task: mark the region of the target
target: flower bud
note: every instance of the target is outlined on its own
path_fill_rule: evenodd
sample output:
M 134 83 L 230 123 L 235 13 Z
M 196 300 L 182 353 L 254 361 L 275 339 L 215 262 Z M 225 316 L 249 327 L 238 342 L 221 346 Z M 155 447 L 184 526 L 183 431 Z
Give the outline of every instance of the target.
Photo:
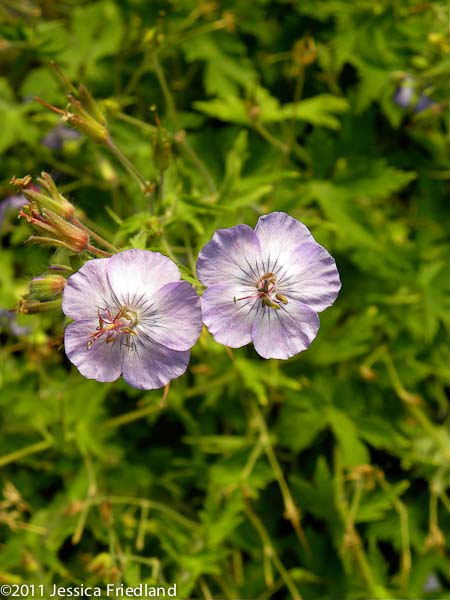
M 95 101 L 87 88 L 81 83 L 78 88 L 79 99 L 84 108 L 88 114 L 92 116 L 97 122 L 103 125 L 106 125 L 106 120 L 103 113 L 100 109 L 98 105 Z
M 74 208 L 65 198 L 61 196 L 63 202 L 60 202 L 40 192 L 30 189 L 23 192 L 25 196 L 29 201 L 34 203 L 39 209 L 49 209 L 65 218 L 69 219 L 73 216 Z
M 66 284 L 66 279 L 60 275 L 52 274 L 45 274 L 45 275 L 34 277 L 29 284 L 30 295 L 33 299 L 40 300 L 51 300 L 61 294 Z
M 65 218 L 71 219 L 74 213 L 74 206 L 63 196 L 59 192 L 52 178 L 48 173 L 42 172 L 41 177 L 37 179 L 40 189 L 34 185 L 30 185 L 32 180 L 30 175 L 23 178 L 12 177 L 11 183 L 20 189 L 27 200 L 29 200 L 34 206 L 34 212 L 38 214 L 40 209 L 48 209 Z
M 86 249 L 89 244 L 89 236 L 87 232 L 72 224 L 67 221 L 52 211 L 50 210 L 43 210 L 42 215 L 46 222 L 52 226 L 57 233 L 56 237 L 67 245 L 75 252 L 79 253 Z
M 46 207 L 50 208 L 63 217 L 69 219 L 73 216 L 75 210 L 73 205 L 59 192 L 55 183 L 51 176 L 47 173 L 43 171 L 40 178 L 37 179 L 37 183 L 41 186 L 42 189 L 51 200 L 53 200 L 53 207 Z
M 107 128 L 89 116 L 84 116 L 66 111 L 62 118 L 64 122 L 77 129 L 92 139 L 99 144 L 106 143 L 108 136 Z
M 17 313 L 26 314 L 35 314 L 57 309 L 61 308 L 61 298 L 42 302 L 34 299 L 27 295 L 20 300 L 17 306 Z
M 74 252 L 79 253 L 86 249 L 89 245 L 90 240 L 87 232 L 75 225 L 69 222 L 51 210 L 43 208 L 39 211 L 37 206 L 34 202 L 22 208 L 18 216 L 24 218 L 40 232 L 45 233 L 45 236 L 32 236 L 28 241 L 35 242 L 45 245 L 50 245 L 61 246 Z
M 37 206 L 35 203 L 31 203 L 22 207 L 19 212 L 18 218 L 25 218 L 27 222 L 34 226 L 37 229 L 43 232 L 50 234 L 55 234 L 57 233 L 53 226 L 50 225 L 43 217 L 39 211 Z
M 292 52 L 294 62 L 300 65 L 306 66 L 311 64 L 317 59 L 318 53 L 315 43 L 314 39 L 310 36 L 307 35 L 300 40 L 295 43 Z

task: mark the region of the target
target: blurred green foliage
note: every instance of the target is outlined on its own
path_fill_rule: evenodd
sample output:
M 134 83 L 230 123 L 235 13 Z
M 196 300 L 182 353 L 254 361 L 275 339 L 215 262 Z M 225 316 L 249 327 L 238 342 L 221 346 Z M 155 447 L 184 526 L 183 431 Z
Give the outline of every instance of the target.
M 440 2 L 349 0 L 181 0 L 166 2 L 136 0 L 0 0 L 0 136 L 2 197 L 12 194 L 10 177 L 51 171 L 60 188 L 113 244 L 161 251 L 178 261 L 187 280 L 196 283 L 195 257 L 217 228 L 246 223 L 253 226 L 260 214 L 282 209 L 304 222 L 336 258 L 344 286 L 336 304 L 321 316 L 321 331 L 310 349 L 286 362 L 261 360 L 251 347 L 228 352 L 205 331 L 193 351 L 189 372 L 164 391 L 141 393 L 120 381 L 108 385 L 86 380 L 66 361 L 61 345 L 65 317 L 58 311 L 17 318 L 31 332 L 15 337 L 10 321 L 2 323 L 0 369 L 1 439 L 0 582 L 106 586 L 106 582 L 177 584 L 179 598 L 278 599 L 448 598 L 449 469 L 448 406 L 448 137 L 448 74 L 447 7 Z M 34 95 L 64 110 L 66 93 L 48 63 L 53 59 L 71 81 L 85 83 L 105 112 L 112 138 L 144 178 L 155 184 L 153 195 L 146 195 L 109 149 L 81 135 L 52 150 L 42 142 L 61 119 L 31 99 Z M 27 290 L 28 281 L 54 261 L 77 268 L 83 261 L 63 251 L 24 245 L 31 229 L 10 214 L 1 222 L 0 307 L 10 310 Z M 422 113 L 396 105 L 393 94 L 410 77 L 417 93 L 429 96 L 434 103 Z M 155 111 L 166 131 L 158 134 Z

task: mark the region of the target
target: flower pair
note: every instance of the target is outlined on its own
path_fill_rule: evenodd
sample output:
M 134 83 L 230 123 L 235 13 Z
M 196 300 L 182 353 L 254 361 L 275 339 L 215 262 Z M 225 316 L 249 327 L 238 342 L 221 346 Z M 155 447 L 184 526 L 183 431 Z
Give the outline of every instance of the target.
M 78 272 L 69 278 L 63 296 L 63 311 L 75 321 L 66 328 L 65 347 L 67 355 L 85 377 L 104 382 L 116 380 L 121 374 L 130 385 L 142 389 L 159 388 L 185 372 L 189 359 L 189 351 L 199 337 L 203 321 L 218 342 L 234 348 L 253 342 L 261 357 L 286 359 L 309 347 L 319 328 L 318 313 L 333 303 L 340 289 L 339 275 L 334 260 L 324 248 L 316 243 L 306 226 L 285 213 L 275 212 L 260 218 L 254 231 L 246 225 L 216 231 L 211 241 L 201 250 L 197 264 L 198 278 L 207 287 L 200 300 L 192 286 L 181 279 L 179 270 L 170 259 L 158 253 L 140 250 L 128 250 L 108 258 L 88 261 Z

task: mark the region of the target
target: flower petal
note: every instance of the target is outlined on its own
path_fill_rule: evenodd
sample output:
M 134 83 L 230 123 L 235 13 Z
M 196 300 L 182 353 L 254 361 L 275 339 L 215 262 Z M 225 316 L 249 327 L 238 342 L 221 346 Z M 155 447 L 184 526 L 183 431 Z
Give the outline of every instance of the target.
M 180 376 L 185 372 L 189 361 L 190 351 L 176 351 L 154 342 L 150 338 L 141 335 L 136 339 L 136 343 L 132 348 L 124 349 L 122 368 L 124 380 L 130 385 L 136 388 L 148 390 L 161 388 L 171 380 Z
M 94 379 L 100 382 L 109 382 L 114 381 L 121 375 L 121 348 L 120 343 L 106 343 L 105 339 L 100 338 L 93 342 L 90 348 L 88 348 L 89 337 L 96 329 L 98 321 L 91 319 L 83 319 L 68 325 L 65 331 L 64 342 L 66 355 L 69 359 L 78 369 L 82 375 L 88 379 Z
M 288 264 L 291 259 L 291 255 L 295 248 L 301 243 L 305 241 L 314 241 L 314 238 L 306 226 L 294 218 L 283 212 L 273 212 L 260 218 L 255 228 L 255 232 L 260 242 L 263 265 L 264 272 L 273 272 L 276 274 L 280 266 Z
M 306 242 L 299 245 L 292 254 L 290 262 L 279 272 L 277 289 L 289 299 L 293 298 L 307 305 L 315 311 L 320 312 L 332 304 L 335 300 L 341 288 L 341 282 L 334 258 L 328 252 L 325 248 L 315 242 Z
M 169 348 L 182 351 L 189 350 L 198 340 L 202 327 L 202 317 L 199 298 L 193 287 L 184 281 L 165 284 L 152 298 L 152 303 L 145 311 L 139 321 L 139 325 L 136 332 L 139 336 L 143 330 L 152 340 Z
M 160 253 L 136 249 L 131 249 L 114 255 L 108 259 L 107 268 L 108 278 L 116 300 L 116 305 L 126 305 L 129 309 L 137 306 L 144 296 L 148 297 L 152 295 L 163 286 L 168 283 L 180 280 L 180 272 L 173 261 Z
M 279 310 L 263 306 L 261 302 L 257 312 L 252 331 L 252 338 L 256 351 L 264 358 L 286 359 L 308 348 L 316 336 L 319 328 L 319 318 L 313 310 L 304 304 L 295 300 L 289 300 L 289 304 L 281 306 Z
M 203 292 L 201 302 L 203 321 L 217 342 L 236 349 L 247 344 L 253 339 L 251 334 L 257 308 L 261 301 L 257 298 L 244 298 L 250 295 L 254 296 L 257 290 L 253 287 L 218 285 L 213 285 Z
M 261 262 L 260 244 L 254 231 L 248 225 L 238 225 L 228 229 L 220 229 L 216 231 L 211 241 L 201 249 L 197 262 L 197 271 L 200 281 L 205 285 L 230 285 L 241 284 L 246 285 L 257 282 L 260 275 L 258 268 Z
M 87 262 L 75 273 L 68 278 L 63 294 L 62 304 L 62 308 L 65 315 L 73 319 L 96 319 L 99 309 L 105 308 L 114 304 L 107 276 L 106 267 L 110 259 L 94 259 Z

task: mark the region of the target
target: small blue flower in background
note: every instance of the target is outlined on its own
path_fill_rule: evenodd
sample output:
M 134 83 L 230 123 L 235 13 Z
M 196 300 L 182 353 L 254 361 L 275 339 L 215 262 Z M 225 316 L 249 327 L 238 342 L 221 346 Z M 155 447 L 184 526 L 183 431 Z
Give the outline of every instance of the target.
M 42 140 L 42 144 L 53 150 L 59 151 L 63 148 L 65 140 L 66 141 L 79 139 L 82 135 L 77 131 L 61 124 L 57 124 Z
M 317 314 L 333 304 L 342 286 L 334 259 L 322 246 L 317 243 L 305 225 L 283 212 L 274 212 L 260 218 L 254 230 L 246 225 L 238 225 L 229 229 L 219 229 L 200 252 L 197 264 L 197 272 L 200 280 L 207 288 L 201 297 L 203 321 L 217 342 L 235 348 L 241 347 L 253 341 L 257 353 L 264 358 L 286 359 L 308 348 L 316 336 L 319 328 L 319 319 Z
M 408 77 L 403 81 L 401 86 L 398 87 L 394 95 L 394 102 L 399 106 L 403 108 L 408 108 L 413 100 L 414 92 L 414 82 L 412 78 Z
M 84 377 L 102 382 L 112 382 L 122 374 L 127 383 L 138 389 L 154 389 L 162 387 L 185 372 L 190 356 L 190 348 L 196 343 L 202 328 L 202 323 L 199 297 L 192 286 L 181 279 L 177 266 L 168 258 L 156 252 L 134 249 L 117 253 L 110 258 L 89 260 L 79 271 L 68 278 L 63 294 L 62 308 L 65 314 L 75 320 L 65 329 L 65 350 L 68 357 Z
M 0 330 L 11 334 L 17 337 L 24 335 L 30 334 L 30 328 L 19 325 L 16 320 L 16 314 L 12 311 L 4 309 L 0 309 Z
M 417 81 L 412 77 L 408 76 L 403 79 L 401 84 L 396 90 L 393 97 L 394 102 L 399 106 L 406 109 L 410 108 L 414 105 L 413 109 L 415 113 L 419 113 L 427 109 L 436 104 L 430 97 L 422 93 L 418 95 L 417 86 L 418 88 Z
M 427 96 L 422 94 L 419 98 L 417 103 L 414 108 L 414 112 L 419 113 L 429 108 L 435 104 L 435 103 L 432 99 Z
M 0 229 L 8 213 L 20 208 L 28 203 L 28 201 L 23 194 L 17 195 L 12 195 L 6 198 L 0 202 Z

